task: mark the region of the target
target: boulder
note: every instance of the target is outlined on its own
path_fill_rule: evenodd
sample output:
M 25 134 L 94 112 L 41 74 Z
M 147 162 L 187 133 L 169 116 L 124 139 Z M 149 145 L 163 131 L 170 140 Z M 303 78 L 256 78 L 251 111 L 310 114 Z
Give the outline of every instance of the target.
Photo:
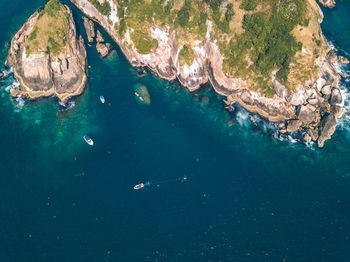
M 318 139 L 319 135 L 319 131 L 318 127 L 313 127 L 315 128 L 310 128 L 308 129 L 308 133 L 313 141 L 316 141 Z
M 323 147 L 325 141 L 331 138 L 331 137 L 334 133 L 336 129 L 337 123 L 336 117 L 332 114 L 326 114 L 321 121 L 320 125 L 320 129 L 318 141 L 318 145 L 319 147 Z
M 302 105 L 300 108 L 298 116 L 298 119 L 302 121 L 304 123 L 308 124 L 314 121 L 316 116 L 315 115 L 315 107 L 314 107 L 311 105 Z
M 330 85 L 325 85 L 327 86 L 322 87 L 321 92 L 324 96 L 328 96 L 331 95 L 332 90 Z
M 287 125 L 287 132 L 293 132 L 298 130 L 302 124 L 303 123 L 299 120 L 290 120 Z
M 310 104 L 313 105 L 317 105 L 319 102 L 320 101 L 316 98 L 310 98 L 306 101 Z
M 341 119 L 344 116 L 345 112 L 344 108 L 338 105 L 333 105 L 331 108 L 331 113 L 334 114 L 337 119 Z
M 338 58 L 337 57 L 333 51 L 330 51 L 328 54 L 328 60 L 332 63 L 333 63 L 337 62 Z
M 283 129 L 279 130 L 279 133 L 282 134 L 286 134 L 287 132 L 287 130 L 286 129 Z
M 344 64 L 345 65 L 350 63 L 350 62 L 346 57 L 342 56 L 338 56 L 338 61 L 340 64 Z
M 95 35 L 95 30 L 93 21 L 92 21 L 86 17 L 84 17 L 84 25 L 88 39 L 88 42 L 93 42 Z
M 333 105 L 336 104 L 340 104 L 342 101 L 342 96 L 339 89 L 337 88 L 333 88 L 331 95 L 330 103 Z
M 285 122 L 282 122 L 278 124 L 278 128 L 283 129 L 284 129 L 286 125 L 285 126 Z
M 306 143 L 310 141 L 310 135 L 306 133 L 303 138 L 304 142 L 306 142 Z

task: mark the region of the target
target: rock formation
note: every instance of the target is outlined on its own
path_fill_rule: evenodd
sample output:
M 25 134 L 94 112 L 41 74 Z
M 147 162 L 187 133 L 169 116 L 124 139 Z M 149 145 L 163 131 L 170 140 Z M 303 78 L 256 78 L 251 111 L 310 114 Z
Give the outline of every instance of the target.
M 92 43 L 95 37 L 95 30 L 93 21 L 92 21 L 86 17 L 82 18 L 84 19 L 84 25 L 88 39 L 88 42 Z
M 320 3 L 324 6 L 329 8 L 333 8 L 334 7 L 336 3 L 335 0 L 319 0 Z
M 112 12 L 109 16 L 101 14 L 88 0 L 70 0 L 88 16 L 92 18 L 104 28 L 120 47 L 122 51 L 133 66 L 141 67 L 147 66 L 163 79 L 172 80 L 176 78 L 191 91 L 197 90 L 200 85 L 209 81 L 217 93 L 227 98 L 227 108 L 232 108 L 236 102 L 252 113 L 256 113 L 272 122 L 287 124 L 281 129 L 281 133 L 296 131 L 307 132 L 313 141 L 319 140 L 318 145 L 322 147 L 325 140 L 329 139 L 333 133 L 337 123 L 336 118 L 342 115 L 339 109 L 342 99 L 338 87 L 340 77 L 336 71 L 328 55 L 330 50 L 322 34 L 318 32 L 320 36 L 318 46 L 322 46 L 322 50 L 313 63 L 318 69 L 316 76 L 311 76 L 302 84 L 298 84 L 292 93 L 280 83 L 274 79 L 274 72 L 272 76 L 272 83 L 275 90 L 275 95 L 270 97 L 255 91 L 249 87 L 249 82 L 241 78 L 230 78 L 223 71 L 223 57 L 218 46 L 210 38 L 212 23 L 207 21 L 207 31 L 205 44 L 194 48 L 194 59 L 192 65 L 181 65 L 179 61 L 179 53 L 182 47 L 177 42 L 174 32 L 169 32 L 155 25 L 149 29 L 151 36 L 158 41 L 157 47 L 147 54 L 141 54 L 134 47 L 133 43 L 130 39 L 129 30 L 122 39 L 116 30 L 119 21 L 115 14 L 118 10 L 113 0 L 106 0 L 111 7 Z M 314 28 L 322 21 L 323 15 L 315 1 L 311 0 L 309 2 L 312 9 Z M 299 55 L 307 57 L 313 50 L 303 49 Z M 311 42 L 316 40 L 311 40 L 313 34 L 309 33 Z M 324 3 L 330 4 L 328 0 Z
M 59 47 L 57 42 L 53 45 L 49 44 L 55 41 L 52 37 L 48 43 L 45 37 L 40 35 L 42 29 L 40 28 L 39 19 L 51 19 L 54 23 L 56 18 L 52 17 L 44 17 L 48 14 L 40 14 L 38 11 L 33 14 L 15 35 L 11 41 L 11 45 L 6 62 L 8 65 L 13 67 L 14 73 L 14 77 L 20 82 L 20 89 L 11 89 L 11 96 L 17 96 L 21 95 L 33 99 L 55 95 L 64 103 L 71 97 L 81 94 L 83 92 L 87 79 L 85 72 L 86 52 L 83 39 L 81 37 L 77 38 L 75 24 L 70 9 L 66 6 L 61 5 L 61 10 L 65 15 L 67 24 L 62 25 L 67 29 L 62 40 L 62 46 Z M 36 50 L 31 47 L 31 42 L 36 36 L 41 45 L 47 46 L 46 51 L 39 48 Z M 39 42 L 35 42 L 33 46 L 37 46 Z

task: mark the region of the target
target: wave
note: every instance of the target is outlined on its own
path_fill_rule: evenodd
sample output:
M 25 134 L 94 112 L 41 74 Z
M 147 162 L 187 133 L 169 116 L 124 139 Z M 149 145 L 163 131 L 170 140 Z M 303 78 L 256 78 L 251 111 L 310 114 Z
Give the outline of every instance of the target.
M 26 99 L 22 98 L 22 96 L 19 96 L 14 99 L 15 103 L 15 110 L 13 111 L 17 112 L 21 111 L 23 108 L 25 104 L 25 100 Z
M 62 111 L 66 111 L 71 109 L 75 107 L 76 104 L 74 100 L 70 100 L 65 104 L 60 101 L 59 100 L 60 109 L 58 110 Z
M 7 69 L 1 70 L 1 74 L 2 73 L 5 75 L 3 76 L 4 78 L 13 73 L 13 69 L 14 68 L 10 67 Z
M 14 79 L 13 82 L 6 86 L 4 88 L 6 92 L 10 92 L 12 88 L 13 89 L 19 89 L 20 87 L 20 85 L 18 81 Z

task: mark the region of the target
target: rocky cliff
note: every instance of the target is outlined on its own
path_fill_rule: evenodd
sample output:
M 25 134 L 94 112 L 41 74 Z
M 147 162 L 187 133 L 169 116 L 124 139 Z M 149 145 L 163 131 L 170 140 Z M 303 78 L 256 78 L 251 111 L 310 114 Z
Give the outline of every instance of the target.
M 86 51 L 82 37 L 77 37 L 76 29 L 72 14 L 69 8 L 58 3 L 57 1 L 51 0 L 44 10 L 35 12 L 14 36 L 11 42 L 11 46 L 7 58 L 6 63 L 14 68 L 14 75 L 20 84 L 20 89 L 15 89 L 11 90 L 11 96 L 23 96 L 33 99 L 55 95 L 64 103 L 71 97 L 81 94 L 83 92 L 87 79 L 85 71 L 86 59 Z
M 271 97 L 251 88 L 251 82 L 246 78 L 230 76 L 224 73 L 223 66 L 224 55 L 220 51 L 217 41 L 212 39 L 212 21 L 206 20 L 206 34 L 204 43 L 199 41 L 194 48 L 194 58 L 191 65 L 180 63 L 179 53 L 183 47 L 178 43 L 175 31 L 171 31 L 168 27 L 161 27 L 154 23 L 149 29 L 149 33 L 153 39 L 157 40 L 157 46 L 145 55 L 138 51 L 130 36 L 134 29 L 128 30 L 122 38 L 117 30 L 122 24 L 117 15 L 118 7 L 113 0 L 104 0 L 110 5 L 110 11 L 108 15 L 103 14 L 88 0 L 70 0 L 88 16 L 100 24 L 118 44 L 130 63 L 135 66 L 147 66 L 164 79 L 171 80 L 176 78 L 191 91 L 197 90 L 201 84 L 210 81 L 216 92 L 227 97 L 226 103 L 230 105 L 238 103 L 250 112 L 259 114 L 270 121 L 280 123 L 281 133 L 293 131 L 299 131 L 305 134 L 305 140 L 311 139 L 317 142 L 318 146 L 322 147 L 325 141 L 331 137 L 335 130 L 337 124 L 337 120 L 343 116 L 344 110 L 341 105 L 342 101 L 341 93 L 338 88 L 340 78 L 328 56 L 330 50 L 320 30 L 319 24 L 322 20 L 323 14 L 314 0 L 309 0 L 310 15 L 308 25 L 295 30 L 295 34 L 298 38 L 298 32 L 303 32 L 301 38 L 303 47 L 297 54 L 300 60 L 314 59 L 312 63 L 297 69 L 301 72 L 307 71 L 310 66 L 317 68 L 314 75 L 310 75 L 300 84 L 300 78 L 296 78 L 294 87 L 289 89 L 278 81 L 274 76 L 276 72 L 272 74 L 271 81 L 275 94 Z M 311 48 L 311 38 L 320 48 L 316 50 Z M 315 40 L 316 33 L 320 38 Z M 296 69 L 294 74 L 299 75 Z

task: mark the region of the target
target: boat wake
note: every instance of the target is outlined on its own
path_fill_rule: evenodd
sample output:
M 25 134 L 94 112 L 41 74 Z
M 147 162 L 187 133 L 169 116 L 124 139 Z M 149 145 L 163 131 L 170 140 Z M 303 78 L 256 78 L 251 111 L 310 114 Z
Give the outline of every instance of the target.
M 188 177 L 186 176 L 183 177 L 174 179 L 165 180 L 155 181 L 148 181 L 143 183 L 137 184 L 133 186 L 134 190 L 146 189 L 144 188 L 148 187 L 159 187 L 164 184 L 169 183 L 180 182 L 184 182 L 188 180 Z

